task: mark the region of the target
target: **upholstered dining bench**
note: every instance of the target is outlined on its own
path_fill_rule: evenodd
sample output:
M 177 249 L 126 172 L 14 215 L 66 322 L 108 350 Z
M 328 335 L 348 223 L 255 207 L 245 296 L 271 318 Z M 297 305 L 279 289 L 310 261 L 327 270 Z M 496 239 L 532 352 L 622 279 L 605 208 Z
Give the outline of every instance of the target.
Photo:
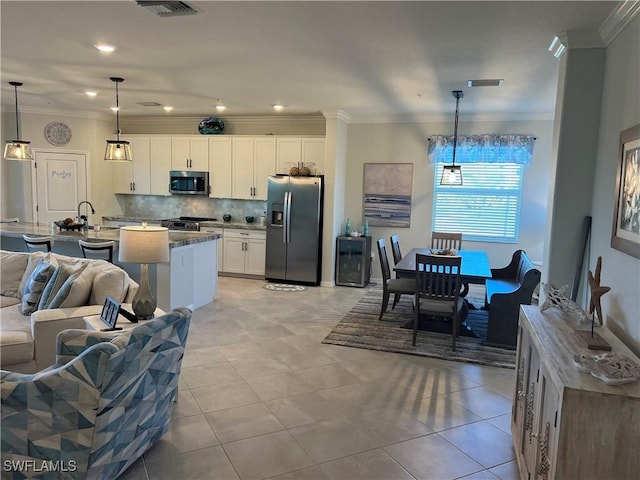
M 541 272 L 535 268 L 526 254 L 523 250 L 517 250 L 513 255 L 511 262 L 505 268 L 492 269 L 492 278 L 486 280 L 486 301 L 489 311 L 486 342 L 484 344 L 509 348 L 516 348 L 518 327 L 519 310 L 520 304 L 531 304 L 533 293 L 541 278 Z

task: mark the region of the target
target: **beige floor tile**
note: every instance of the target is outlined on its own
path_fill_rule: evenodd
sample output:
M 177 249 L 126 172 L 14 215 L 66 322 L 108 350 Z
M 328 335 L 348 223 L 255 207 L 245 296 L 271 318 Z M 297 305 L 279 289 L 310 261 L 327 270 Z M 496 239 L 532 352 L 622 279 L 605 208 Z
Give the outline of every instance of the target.
M 206 413 L 229 408 L 261 402 L 257 395 L 245 381 L 237 382 L 220 385 L 215 385 L 192 389 L 191 391 L 201 410 Z
M 164 456 L 154 461 L 145 462 L 150 479 L 155 480 L 183 480 L 187 479 L 202 480 L 236 480 L 239 478 L 233 466 L 227 457 L 221 446 L 216 446 L 191 452 L 170 456 Z
M 255 436 L 282 430 L 285 429 L 276 418 L 263 403 L 249 405 L 232 408 L 206 414 L 205 417 L 209 423 L 221 443 L 226 443 Z
M 519 480 L 520 478 L 517 463 L 516 461 L 512 461 L 492 468 L 489 471 L 497 477 L 502 480 Z
M 308 467 L 272 477 L 268 480 L 331 480 L 331 478 L 322 470 L 320 466 L 314 465 L 315 466 Z
M 179 388 L 177 401 L 174 404 L 172 412 L 172 419 L 187 416 L 198 415 L 202 413 L 199 406 L 190 390 L 186 388 Z
M 238 374 L 245 380 L 253 378 L 277 374 L 287 372 L 291 370 L 287 364 L 276 357 L 270 358 L 255 358 L 236 361 L 232 362 L 231 364 Z
M 346 418 L 337 418 L 290 429 L 290 432 L 309 454 L 317 464 L 374 448 L 376 444 L 360 430 L 355 423 Z
M 322 395 L 327 391 L 321 392 L 313 392 L 270 401 L 266 402 L 267 406 L 283 425 L 288 428 L 304 425 L 324 420 L 342 417 L 356 412 L 362 408 L 352 403 L 339 398 L 328 398 Z
M 336 480 L 413 480 L 413 477 L 396 462 L 382 449 L 376 449 L 332 461 L 321 465 L 321 470 L 326 473 L 326 478 Z
M 285 365 L 292 370 L 297 370 L 328 365 L 336 363 L 335 359 L 323 354 L 320 348 L 311 348 L 305 351 L 290 351 L 277 354 L 272 357 Z
M 314 389 L 298 375 L 298 372 L 291 372 L 289 373 L 284 373 L 262 377 L 248 379 L 247 382 L 263 401 L 273 400 L 275 399 L 293 396 L 313 391 Z
M 265 347 L 257 343 L 249 342 L 239 343 L 235 342 L 230 344 L 220 346 L 220 350 L 227 359 L 230 362 L 266 356 L 270 353 Z
M 194 388 L 227 383 L 237 382 L 243 379 L 229 363 L 220 363 L 215 365 L 190 367 L 186 368 L 182 367 L 181 376 L 190 388 Z
M 143 458 L 141 457 L 132 465 L 120 476 L 117 478 L 120 480 L 147 480 L 148 478 L 146 469 Z
M 304 369 L 297 371 L 297 375 L 308 383 L 315 390 L 327 389 L 357 383 L 359 382 L 358 378 L 353 375 L 339 365 L 338 364 L 328 365 Z
M 348 419 L 356 425 L 378 446 L 383 446 L 404 441 L 433 433 L 433 431 L 420 422 L 414 417 L 399 408 L 387 407 L 349 416 Z
M 498 477 L 492 473 L 488 470 L 484 470 L 467 476 L 462 477 L 458 480 L 498 480 Z
M 196 348 L 187 348 L 182 363 L 182 368 L 217 364 L 220 363 L 227 362 L 226 358 L 217 346 L 208 346 L 210 347 Z M 190 331 L 190 335 L 194 333 Z
M 511 435 L 511 413 L 510 413 L 488 419 L 490 423 L 500 429 L 507 434 Z
M 477 387 L 460 391 L 452 392 L 447 395 L 452 400 L 483 418 L 488 418 L 510 413 L 512 406 L 511 401 L 503 396 L 486 387 Z
M 445 394 L 433 397 L 427 397 L 419 400 L 408 402 L 402 408 L 421 422 L 434 431 L 440 431 L 479 421 L 482 419 L 482 418 L 455 402 Z
M 235 469 L 243 480 L 268 478 L 277 475 L 311 466 L 315 463 L 289 432 L 281 431 L 225 444 L 223 447 Z
M 144 454 L 145 460 L 150 461 L 154 461 L 163 457 L 197 450 L 212 446 L 219 445 L 219 442 L 213 431 L 202 414 L 198 415 L 172 419 L 169 429 L 157 443 Z
M 479 463 L 485 468 L 489 468 L 514 460 L 515 456 L 511 436 L 491 424 L 487 421 L 483 421 L 440 432 L 441 436 Z
M 438 480 L 452 479 L 483 470 L 482 466 L 467 456 L 451 444 L 436 434 L 425 436 L 383 448 L 390 455 L 414 477 L 421 480 L 433 479 Z

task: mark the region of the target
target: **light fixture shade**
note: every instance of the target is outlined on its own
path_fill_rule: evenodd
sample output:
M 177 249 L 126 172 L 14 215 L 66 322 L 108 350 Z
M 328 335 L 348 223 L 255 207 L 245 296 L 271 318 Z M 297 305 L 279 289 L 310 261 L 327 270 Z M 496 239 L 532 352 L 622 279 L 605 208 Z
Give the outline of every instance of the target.
M 122 140 L 106 140 L 107 144 L 105 152 L 104 160 L 111 161 L 132 161 L 132 155 L 129 142 Z
M 120 228 L 119 251 L 119 261 L 126 263 L 137 263 L 142 264 L 161 263 L 169 261 L 169 244 L 168 229 L 164 227 L 141 225 L 143 226 L 126 226 Z
M 26 141 L 16 140 L 8 140 L 5 145 L 4 154 L 4 158 L 8 160 L 32 160 L 34 159 L 31 147 L 30 142 Z
M 459 165 L 446 165 L 443 167 L 443 171 L 440 183 L 440 185 L 462 185 L 463 183 L 461 168 Z

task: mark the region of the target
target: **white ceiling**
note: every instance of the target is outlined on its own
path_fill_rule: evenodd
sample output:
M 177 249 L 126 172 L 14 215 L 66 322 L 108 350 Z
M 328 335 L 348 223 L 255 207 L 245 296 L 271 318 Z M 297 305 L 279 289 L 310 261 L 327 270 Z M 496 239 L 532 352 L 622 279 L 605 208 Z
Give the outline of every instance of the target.
M 616 6 L 616 2 L 579 1 L 505 2 L 411 1 L 346 2 L 336 1 L 302 2 L 186 1 L 200 11 L 197 15 L 163 18 L 129 0 L 113 1 L 1 1 L 1 35 L 2 109 L 13 112 L 14 96 L 8 81 L 20 81 L 19 102 L 20 111 L 90 112 L 107 116 L 116 99 L 111 75 L 126 78 L 120 89 L 121 115 L 211 115 L 218 98 L 229 107 L 224 115 L 273 115 L 272 103 L 285 104 L 284 114 L 317 114 L 321 111 L 341 109 L 356 119 L 392 118 L 403 119 L 450 116 L 456 103 L 450 91 L 462 88 L 461 114 L 475 114 L 506 118 L 550 116 L 554 109 L 559 62 L 546 50 L 557 32 L 595 31 Z M 503 87 L 466 88 L 467 79 L 503 78 Z M 118 48 L 113 54 L 103 55 L 92 46 L 97 42 L 109 42 Z M 166 114 L 158 107 L 141 107 L 137 102 L 155 102 L 175 107 L 172 113 Z M 92 100 L 83 93 L 90 88 L 100 93 Z

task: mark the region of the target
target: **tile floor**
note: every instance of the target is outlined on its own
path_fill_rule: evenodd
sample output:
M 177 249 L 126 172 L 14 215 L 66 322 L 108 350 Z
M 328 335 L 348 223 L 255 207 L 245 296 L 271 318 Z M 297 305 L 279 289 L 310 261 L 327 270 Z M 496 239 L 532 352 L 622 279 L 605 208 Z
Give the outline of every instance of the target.
M 511 370 L 323 344 L 321 340 L 367 290 L 355 288 L 310 288 L 303 292 L 281 292 L 264 290 L 264 281 L 220 277 L 218 301 L 194 311 L 181 375 L 179 396 L 168 433 L 120 478 L 128 480 L 155 479 L 279 479 L 409 480 L 414 479 L 517 479 L 518 475 L 510 433 L 511 392 L 515 373 Z

